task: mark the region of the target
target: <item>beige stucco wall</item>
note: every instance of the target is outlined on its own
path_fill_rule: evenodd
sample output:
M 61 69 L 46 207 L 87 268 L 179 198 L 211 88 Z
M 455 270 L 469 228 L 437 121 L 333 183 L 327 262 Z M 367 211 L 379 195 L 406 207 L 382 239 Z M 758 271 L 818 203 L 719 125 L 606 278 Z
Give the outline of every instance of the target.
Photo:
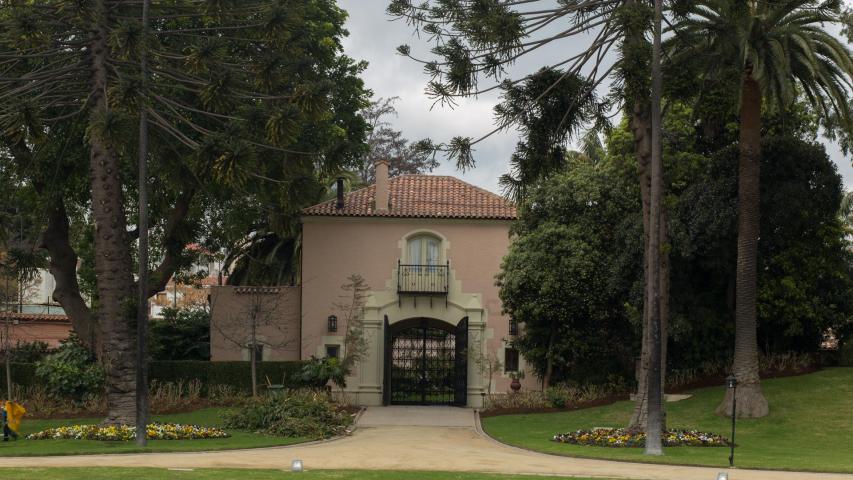
M 391 323 L 415 317 L 437 318 L 455 324 L 465 317 L 469 317 L 469 345 L 475 346 L 485 339 L 485 348 L 481 356 L 495 356 L 502 361 L 509 325 L 508 318 L 501 314 L 501 304 L 494 278 L 510 243 L 509 231 L 510 221 L 327 217 L 305 217 L 303 223 L 301 356 L 322 355 L 326 345 L 338 343 L 343 339 L 327 331 L 327 317 L 332 314 L 344 317 L 333 305 L 340 301 L 341 287 L 352 273 L 360 274 L 371 288 L 365 315 L 365 332 L 374 347 L 347 386 L 355 402 L 374 405 L 381 398 L 383 327 L 385 315 Z M 406 261 L 406 238 L 418 233 L 431 233 L 442 239 L 442 261 L 449 259 L 451 271 L 451 292 L 446 302 L 441 298 L 396 298 L 396 268 L 398 260 Z M 469 406 L 476 402 L 489 380 L 469 364 Z M 491 392 L 508 392 L 510 379 L 502 370 L 493 375 Z M 537 380 L 529 374 L 523 382 L 524 388 L 536 388 Z M 520 369 L 526 369 L 522 360 Z
M 256 337 L 264 346 L 264 361 L 278 361 L 299 360 L 299 350 L 301 315 L 299 287 L 248 287 L 216 286 L 211 288 L 211 361 L 248 360 L 247 351 L 236 343 L 248 344 L 251 337 L 251 324 L 249 313 L 253 304 L 260 307 L 261 315 L 256 315 L 258 327 Z M 261 289 L 260 293 L 250 289 Z

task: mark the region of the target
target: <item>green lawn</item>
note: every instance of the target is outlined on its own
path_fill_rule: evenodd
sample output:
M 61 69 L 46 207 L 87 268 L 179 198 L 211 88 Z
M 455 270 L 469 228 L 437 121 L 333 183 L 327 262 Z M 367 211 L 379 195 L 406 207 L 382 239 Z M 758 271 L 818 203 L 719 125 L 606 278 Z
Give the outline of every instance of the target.
M 853 473 L 853 368 L 834 368 L 807 375 L 767 380 L 762 383 L 770 405 L 771 414 L 763 419 L 737 420 L 735 464 L 739 467 Z M 633 404 L 626 401 L 611 405 L 569 412 L 501 416 L 482 419 L 484 431 L 502 442 L 548 453 L 582 457 L 723 467 L 728 465 L 728 448 L 675 447 L 666 449 L 663 457 L 645 457 L 641 449 L 610 448 L 562 444 L 551 441 L 552 435 L 580 429 L 626 426 Z M 723 395 L 722 387 L 695 390 L 691 399 L 667 404 L 668 423 L 671 428 L 697 429 L 730 436 L 731 420 L 715 416 L 713 412 Z
M 59 469 L 0 469 L 0 476 L 5 480 L 36 479 L 43 480 L 113 480 L 119 478 L 123 480 L 158 480 L 162 479 L 189 480 L 228 480 L 232 479 L 249 480 L 271 480 L 291 477 L 318 480 L 344 479 L 351 480 L 514 480 L 542 480 L 542 476 L 430 472 L 364 471 L 307 471 L 298 475 L 289 473 L 285 474 L 280 470 L 252 470 L 198 469 L 190 471 L 182 471 L 158 469 L 108 468 L 63 468 Z M 571 477 L 575 480 L 594 480 L 587 478 Z M 595 480 L 606 480 L 599 478 Z
M 303 442 L 311 439 L 278 437 L 226 429 L 232 437 L 221 439 L 182 440 L 151 440 L 147 448 L 141 449 L 135 446 L 134 442 L 117 442 L 82 440 L 19 440 L 0 443 L 0 456 L 28 456 L 116 453 L 190 451 L 237 449 L 285 445 Z M 155 421 L 194 424 L 204 426 L 221 426 L 221 414 L 227 409 L 210 408 L 188 413 L 153 416 Z M 22 423 L 22 436 L 48 428 L 66 425 L 90 423 L 99 423 L 100 418 L 56 420 L 29 420 L 25 417 Z

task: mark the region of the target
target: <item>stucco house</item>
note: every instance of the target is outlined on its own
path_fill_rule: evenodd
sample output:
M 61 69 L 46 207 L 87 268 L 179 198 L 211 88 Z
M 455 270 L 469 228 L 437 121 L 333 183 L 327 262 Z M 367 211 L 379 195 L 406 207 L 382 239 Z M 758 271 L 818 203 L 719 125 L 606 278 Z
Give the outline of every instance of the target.
M 369 286 L 363 314 L 363 328 L 369 349 L 344 389 L 349 400 L 362 405 L 403 404 L 438 404 L 481 407 L 484 392 L 508 392 L 511 372 L 525 369 L 523 358 L 507 344 L 517 329 L 503 314 L 494 278 L 511 241 L 509 230 L 517 208 L 501 196 L 449 176 L 409 175 L 388 178 L 388 163 L 376 163 L 376 184 L 345 194 L 340 187 L 337 199 L 306 208 L 303 213 L 301 284 L 296 287 L 281 287 L 278 291 L 287 304 L 288 316 L 299 315 L 298 332 L 295 324 L 290 332 L 298 341 L 283 349 L 259 352 L 264 359 L 306 359 L 313 356 L 342 355 L 344 325 L 335 303 L 340 302 L 341 288 L 351 274 L 360 274 Z M 235 301 L 226 306 L 225 297 L 235 300 L 236 287 L 220 287 L 213 293 L 213 321 L 233 312 Z M 213 360 L 236 359 L 237 353 L 225 354 L 212 330 Z M 528 374 L 522 388 L 537 388 L 537 381 Z

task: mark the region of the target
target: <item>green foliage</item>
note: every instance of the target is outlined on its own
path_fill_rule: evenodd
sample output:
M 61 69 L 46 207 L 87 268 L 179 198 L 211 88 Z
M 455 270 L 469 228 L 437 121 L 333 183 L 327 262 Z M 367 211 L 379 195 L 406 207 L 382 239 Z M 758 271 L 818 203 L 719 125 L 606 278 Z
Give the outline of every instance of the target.
M 582 383 L 607 383 L 607 376 L 632 378 L 634 354 L 638 349 L 642 303 L 641 222 L 633 137 L 625 122 L 607 135 L 606 157 L 595 165 L 578 159 L 568 161 L 569 169 L 535 185 L 523 206 L 515 230 L 518 236 L 505 260 L 499 282 L 506 311 L 522 323 L 522 335 L 515 341 L 537 376 L 545 372 L 550 328 L 555 327 L 555 383 L 567 378 Z M 821 146 L 807 140 L 814 119 L 806 114 L 767 122 L 771 132 L 786 134 L 767 138 L 763 145 L 761 238 L 759 244 L 759 345 L 767 358 L 778 354 L 815 352 L 828 327 L 842 336 L 853 328 L 853 260 L 838 211 L 841 200 L 841 181 Z M 667 175 L 670 242 L 664 246 L 669 255 L 671 269 L 668 368 L 671 372 L 706 371 L 709 364 L 724 368 L 730 362 L 733 331 L 733 297 L 737 227 L 737 146 L 709 152 L 694 124 L 694 110 L 679 102 L 671 103 L 664 121 L 664 158 Z M 578 362 L 587 363 L 592 373 L 586 372 Z
M 259 432 L 283 437 L 327 438 L 342 433 L 351 421 L 350 415 L 338 408 L 326 393 L 314 390 L 292 390 L 282 393 L 274 393 L 251 401 L 239 410 L 228 414 L 224 418 L 224 425 L 229 428 Z
M 342 387 L 346 386 L 345 379 L 349 373 L 342 362 L 337 358 L 326 357 L 318 358 L 312 356 L 310 360 L 305 361 L 301 373 L 301 379 L 307 385 L 317 388 L 323 388 L 330 381 Z
M 594 131 L 608 124 L 605 113 L 610 104 L 596 97 L 592 84 L 579 75 L 571 75 L 560 70 L 543 68 L 521 83 L 503 86 L 502 100 L 494 109 L 495 116 L 500 124 L 507 127 L 516 125 L 522 137 L 511 158 L 512 173 L 501 176 L 500 183 L 506 194 L 518 202 L 524 198 L 526 189 L 537 181 L 565 168 L 567 155 L 566 144 L 578 136 L 582 128 L 593 126 Z
M 408 44 L 397 48 L 398 53 L 419 63 L 429 78 L 425 88 L 426 95 L 442 106 L 456 106 L 460 98 L 468 98 L 499 89 L 506 91 L 528 89 L 523 84 L 528 82 L 540 91 L 530 106 L 533 113 L 540 107 L 550 110 L 557 120 L 542 118 L 548 132 L 571 131 L 577 123 L 578 111 L 589 104 L 594 90 L 614 68 L 606 68 L 602 60 L 628 28 L 616 18 L 624 3 L 595 0 L 581 3 L 568 1 L 530 0 L 518 2 L 445 0 L 390 0 L 387 9 L 388 14 L 411 25 L 419 35 L 423 31 L 431 47 L 428 54 L 415 53 Z M 421 143 L 421 147 L 443 152 L 463 170 L 474 166 L 473 146 L 500 130 L 514 126 L 526 127 L 520 113 L 508 115 L 496 110 L 496 129 L 478 138 L 460 135 L 441 143 Z M 509 66 L 516 67 L 519 59 L 533 52 L 540 53 L 547 45 L 549 58 L 533 60 L 534 68 L 509 71 Z M 519 145 L 520 155 L 528 155 L 525 145 Z M 565 90 L 574 91 L 577 95 L 566 95 Z M 537 154 L 545 155 L 548 151 L 542 148 Z M 549 144 L 560 144 L 555 137 Z M 517 110 L 526 111 L 525 106 L 519 105 Z M 562 25 L 556 31 L 552 25 Z
M 682 18 L 670 29 L 673 33 L 664 44 L 674 69 L 693 70 L 703 84 L 714 85 L 729 84 L 734 79 L 739 82 L 746 75 L 759 83 L 765 107 L 769 113 L 784 113 L 799 100 L 804 100 L 816 111 L 824 126 L 832 133 L 839 133 L 844 139 L 850 130 L 851 116 L 849 97 L 853 89 L 853 57 L 847 46 L 836 36 L 826 31 L 826 26 L 843 26 L 848 18 L 839 1 L 795 0 L 780 2 L 760 2 L 717 0 L 692 1 L 681 13 Z M 731 90 L 739 91 L 739 85 Z
M 35 372 L 37 379 L 46 386 L 48 393 L 58 398 L 65 398 L 77 401 L 84 401 L 88 395 L 97 395 L 103 389 L 105 380 L 104 369 L 95 361 L 91 352 L 82 345 L 76 336 L 72 336 L 67 340 L 63 341 L 57 351 L 49 355 L 43 360 L 37 363 Z
M 210 360 L 210 314 L 207 310 L 200 308 L 179 309 L 165 308 L 163 312 L 163 319 L 150 322 L 150 329 L 149 352 L 152 359 L 157 360 Z
M 15 345 L 10 352 L 10 361 L 20 363 L 35 363 L 41 360 L 52 351 L 51 350 L 48 344 L 41 341 L 25 342 L 17 341 Z
M 616 174 L 616 170 L 607 165 L 594 166 L 584 161 L 573 161 L 569 170 L 555 175 L 536 188 L 522 207 L 514 232 L 517 236 L 504 260 L 497 281 L 505 312 L 518 321 L 522 327 L 519 336 L 513 341 L 539 377 L 545 373 L 548 357 L 554 361 L 554 382 L 570 378 L 586 382 L 604 382 L 608 373 L 618 372 L 628 376 L 632 373 L 634 331 L 631 325 L 632 311 L 624 306 L 631 297 L 634 282 L 643 275 L 640 269 L 642 228 L 638 195 L 632 196 L 633 187 Z

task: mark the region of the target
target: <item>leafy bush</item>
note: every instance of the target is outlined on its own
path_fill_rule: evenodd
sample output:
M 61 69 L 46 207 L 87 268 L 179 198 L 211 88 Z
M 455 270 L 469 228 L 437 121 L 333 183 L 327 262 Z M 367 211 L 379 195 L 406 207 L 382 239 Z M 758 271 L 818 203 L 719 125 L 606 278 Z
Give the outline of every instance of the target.
M 278 436 L 312 438 L 325 438 L 342 433 L 352 420 L 351 416 L 334 404 L 327 393 L 314 390 L 293 390 L 282 393 L 275 393 L 252 400 L 239 410 L 225 415 L 224 424 L 228 428 L 261 432 Z
M 317 358 L 312 356 L 311 359 L 304 364 L 301 373 L 302 380 L 306 386 L 317 388 L 324 388 L 330 380 L 340 387 L 346 387 L 345 379 L 348 372 L 342 363 L 338 358 L 330 357 Z
M 564 385 L 553 386 L 548 388 L 545 393 L 551 405 L 556 408 L 565 408 L 570 407 L 600 399 L 625 390 L 621 385 L 614 384 L 608 386 L 590 385 L 581 387 Z
M 67 340 L 63 341 L 57 351 L 49 355 L 36 364 L 36 377 L 45 384 L 48 393 L 52 396 L 58 398 L 70 399 L 76 401 L 83 401 L 88 397 L 103 392 L 105 378 L 103 368 L 94 359 L 91 353 L 79 340 L 76 336 L 72 335 Z
M 583 386 L 559 385 L 550 387 L 543 392 L 539 391 L 524 391 L 516 393 L 491 395 L 486 398 L 484 410 L 523 409 L 568 408 L 603 398 L 624 391 L 624 388 L 618 385 L 604 386 L 593 385 Z
M 165 308 L 163 312 L 163 319 L 151 321 L 150 330 L 150 356 L 156 360 L 195 360 L 206 361 L 210 359 L 210 313 L 203 308 L 187 308 L 183 309 Z
M 23 342 L 19 340 L 11 350 L 10 360 L 13 362 L 22 363 L 35 363 L 45 358 L 51 351 L 49 345 L 43 341 Z
M 493 410 L 514 409 L 543 409 L 552 407 L 550 402 L 543 392 L 539 391 L 525 390 L 516 393 L 504 394 L 493 394 L 486 397 L 484 408 L 485 411 Z

